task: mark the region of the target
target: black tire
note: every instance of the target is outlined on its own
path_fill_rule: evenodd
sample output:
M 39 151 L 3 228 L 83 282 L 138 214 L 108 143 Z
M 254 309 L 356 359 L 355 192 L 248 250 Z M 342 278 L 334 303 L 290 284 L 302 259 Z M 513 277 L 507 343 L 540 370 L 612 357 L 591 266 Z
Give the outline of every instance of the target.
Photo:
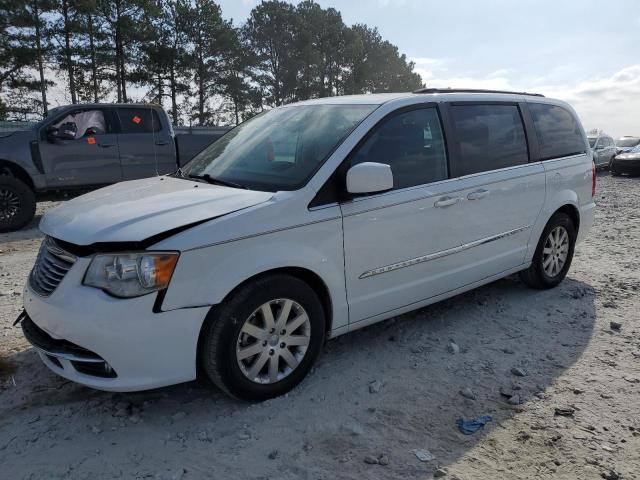
M 560 212 L 556 212 L 551 218 L 546 225 L 540 238 L 530 267 L 520 272 L 520 277 L 525 284 L 533 288 L 540 289 L 547 289 L 555 287 L 564 279 L 571 265 L 574 251 L 577 232 L 574 224 L 571 218 L 567 214 Z M 566 260 L 562 268 L 556 275 L 552 276 L 548 275 L 543 266 L 543 251 L 545 243 L 551 232 L 558 227 L 564 227 L 568 235 L 568 251 Z
M 5 175 L 0 175 L 0 232 L 7 232 L 17 230 L 21 228 L 31 221 L 35 214 L 36 204 L 36 200 L 34 192 L 24 183 L 13 176 Z
M 220 305 L 212 309 L 203 327 L 199 356 L 202 369 L 216 386 L 235 398 L 252 402 L 263 401 L 283 394 L 291 390 L 306 376 L 320 353 L 325 337 L 325 314 L 322 304 L 313 289 L 305 282 L 295 277 L 285 274 L 264 275 L 242 286 Z M 283 378 L 273 383 L 264 384 L 252 381 L 242 371 L 236 356 L 236 349 L 245 322 L 261 305 L 277 299 L 290 299 L 297 303 L 305 310 L 310 321 L 309 343 L 305 352 L 297 367 Z

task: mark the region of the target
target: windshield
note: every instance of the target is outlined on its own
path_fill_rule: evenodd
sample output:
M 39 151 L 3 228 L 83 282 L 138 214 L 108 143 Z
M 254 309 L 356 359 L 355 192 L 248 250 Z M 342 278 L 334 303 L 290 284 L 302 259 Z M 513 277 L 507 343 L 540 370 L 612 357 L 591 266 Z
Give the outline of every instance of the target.
M 639 144 L 640 144 L 640 138 L 632 138 L 625 137 L 617 140 L 616 144 L 618 147 L 622 147 L 624 148 L 629 147 L 633 147 Z
M 302 187 L 330 154 L 342 141 L 378 105 L 302 105 L 274 109 L 259 115 L 233 129 L 195 157 L 183 170 L 185 176 L 206 176 L 230 184 L 240 185 L 251 189 L 267 191 L 294 190 Z
M 588 137 L 589 144 L 591 148 L 594 148 L 596 142 L 598 138 L 599 137 Z

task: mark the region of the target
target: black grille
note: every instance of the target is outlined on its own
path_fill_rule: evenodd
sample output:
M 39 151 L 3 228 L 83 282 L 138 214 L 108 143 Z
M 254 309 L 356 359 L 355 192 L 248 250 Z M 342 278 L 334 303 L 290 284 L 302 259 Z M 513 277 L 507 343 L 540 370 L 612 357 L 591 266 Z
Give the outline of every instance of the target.
M 32 289 L 41 296 L 49 296 L 55 290 L 66 274 L 76 261 L 76 257 L 63 249 L 50 237 L 45 237 L 41 245 L 36 261 L 29 278 L 29 282 Z

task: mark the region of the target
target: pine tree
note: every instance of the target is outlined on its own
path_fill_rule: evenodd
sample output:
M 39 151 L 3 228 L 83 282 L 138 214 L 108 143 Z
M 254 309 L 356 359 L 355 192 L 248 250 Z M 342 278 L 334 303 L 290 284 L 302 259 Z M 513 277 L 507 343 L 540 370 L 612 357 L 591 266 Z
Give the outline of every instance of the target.
M 149 32 L 149 23 L 155 12 L 155 3 L 151 0 L 95 0 L 96 16 L 102 26 L 102 30 L 109 39 L 111 51 L 104 56 L 103 60 L 110 63 L 113 79 L 116 85 L 117 101 L 127 103 L 129 99 L 127 87 L 130 76 L 129 69 L 131 65 L 133 56 L 138 50 L 142 41 Z
M 296 86 L 298 74 L 298 62 L 296 58 L 296 10 L 291 4 L 276 0 L 268 0 L 261 3 L 252 10 L 244 27 L 244 34 L 247 49 L 257 58 L 257 67 L 254 74 L 254 78 L 266 94 L 264 101 L 268 104 L 278 106 L 296 99 Z
M 19 115 L 48 115 L 47 87 L 54 83 L 45 78 L 45 68 L 50 61 L 51 49 L 50 27 L 48 23 L 46 14 L 54 7 L 52 0 L 2 0 L 3 21 L 7 26 L 2 33 L 7 50 L 2 56 L 15 61 L 15 65 L 8 65 L 4 80 L 8 79 L 12 82 L 11 89 L 8 95 L 12 98 L 7 101 L 10 106 L 19 103 Z M 32 101 L 28 98 L 33 91 L 39 91 L 40 99 Z M 35 79 L 29 72 L 30 68 L 38 73 Z
M 251 82 L 251 74 L 257 60 L 244 48 L 241 30 L 235 28 L 232 42 L 226 53 L 226 61 L 227 69 L 221 80 L 222 89 L 220 94 L 229 99 L 231 106 L 232 120 L 236 125 L 252 116 L 261 109 L 261 103 L 262 99 L 258 87 Z
M 184 1 L 178 3 L 180 27 L 189 37 L 189 44 L 185 57 L 187 66 L 191 74 L 191 80 L 195 87 L 196 96 L 195 100 L 196 112 L 193 117 L 199 125 L 208 125 L 214 123 L 215 111 L 210 105 L 211 99 L 222 92 L 221 81 L 227 71 L 226 54 L 233 44 L 234 32 L 231 22 L 223 19 L 220 7 L 213 0 L 195 0 L 191 3 Z

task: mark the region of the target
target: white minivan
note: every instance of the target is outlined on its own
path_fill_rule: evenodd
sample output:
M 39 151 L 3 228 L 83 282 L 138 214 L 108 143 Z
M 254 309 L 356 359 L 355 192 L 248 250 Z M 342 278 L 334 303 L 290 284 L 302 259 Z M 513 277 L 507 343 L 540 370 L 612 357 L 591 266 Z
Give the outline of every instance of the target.
M 60 376 L 98 389 L 114 391 L 142 390 L 193 380 L 201 370 L 220 388 L 239 399 L 258 401 L 286 393 L 306 376 L 319 354 L 325 340 L 438 301 L 517 272 L 530 287 L 551 288 L 563 280 L 571 264 L 575 244 L 587 235 L 594 218 L 595 176 L 591 150 L 575 111 L 563 102 L 525 93 L 423 89 L 413 93 L 348 96 L 311 100 L 270 110 L 236 127 L 195 157 L 185 168 L 172 175 L 120 183 L 68 201 L 46 214 L 39 225 L 46 236 L 24 291 L 24 311 L 19 318 L 25 335 L 48 367 Z

